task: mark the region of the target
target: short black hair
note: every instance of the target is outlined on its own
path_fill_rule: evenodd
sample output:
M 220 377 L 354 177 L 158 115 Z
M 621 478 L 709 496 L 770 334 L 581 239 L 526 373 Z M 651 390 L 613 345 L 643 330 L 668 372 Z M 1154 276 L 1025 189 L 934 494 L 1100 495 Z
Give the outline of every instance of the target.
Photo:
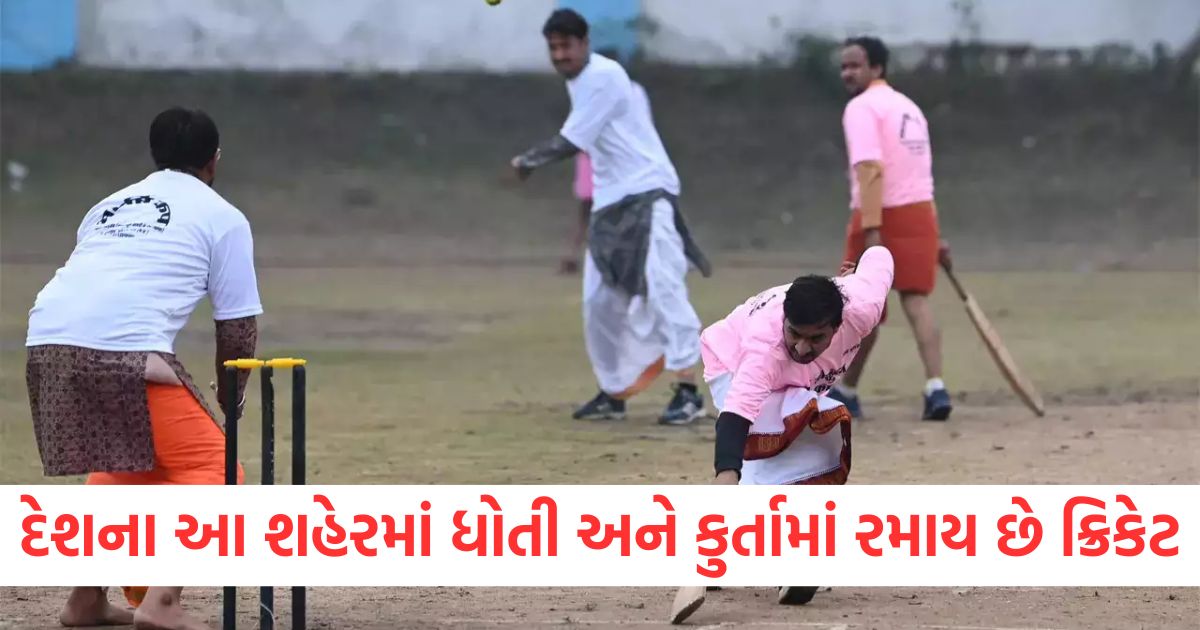
M 180 107 L 172 107 L 158 114 L 150 125 L 149 140 L 152 157 L 158 170 L 167 169 L 190 170 L 203 168 L 215 155 L 219 147 L 219 133 L 213 120 L 201 110 L 191 110 Z
M 818 326 L 827 324 L 836 329 L 841 325 L 843 317 L 844 298 L 837 284 L 829 277 L 817 275 L 806 275 L 796 279 L 786 293 L 783 306 L 784 314 L 788 322 L 794 326 Z
M 575 37 L 581 39 L 587 38 L 589 27 L 587 21 L 576 11 L 569 9 L 558 9 L 553 12 L 545 22 L 542 32 L 545 37 L 556 34 L 566 37 Z
M 866 36 L 848 38 L 843 45 L 848 46 L 858 46 L 864 49 L 866 53 L 869 67 L 881 67 L 881 77 L 886 77 L 889 58 L 889 51 L 885 44 L 879 38 Z

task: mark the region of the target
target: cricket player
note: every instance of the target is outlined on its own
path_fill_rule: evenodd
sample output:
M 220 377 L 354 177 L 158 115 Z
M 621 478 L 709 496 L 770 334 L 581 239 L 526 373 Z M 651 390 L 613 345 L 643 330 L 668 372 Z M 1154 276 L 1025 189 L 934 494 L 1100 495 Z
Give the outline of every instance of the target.
M 935 204 L 930 136 L 926 119 L 918 106 L 887 83 L 888 50 L 880 40 L 872 37 L 849 38 L 841 52 L 841 78 L 852 97 L 844 109 L 843 126 L 849 161 L 852 214 L 847 228 L 845 260 L 855 260 L 867 248 L 878 244 L 887 247 L 895 258 L 895 289 L 900 295 L 901 304 L 913 331 L 926 376 L 923 419 L 945 421 L 953 407 L 942 377 L 941 335 L 928 298 L 934 288 L 939 257 L 949 258 L 948 246 L 939 242 L 939 227 Z M 856 388 L 878 333 L 873 333 L 865 339 L 856 359 L 829 395 L 845 403 L 855 417 L 862 415 Z
M 573 414 L 576 419 L 623 419 L 627 400 L 646 388 L 665 369 L 675 373 L 674 395 L 658 422 L 685 426 L 703 415 L 704 403 L 695 383 L 694 368 L 700 358 L 700 320 L 689 301 L 686 277 L 692 263 L 707 277 L 712 269 L 692 239 L 677 204 L 681 184 L 659 136 L 628 75 L 617 62 L 590 51 L 587 21 L 569 8 L 553 12 L 542 29 L 554 67 L 566 80 L 572 109 L 559 134 L 510 160 L 520 180 L 542 166 L 586 151 L 593 166 L 593 201 L 583 279 L 583 315 L 586 347 L 601 391 Z
M 869 247 L 857 264 L 845 263 L 838 278 L 809 275 L 759 293 L 702 332 L 704 375 L 718 412 L 714 465 L 716 484 L 747 485 L 845 484 L 851 467 L 850 414 L 842 403 L 823 395 L 846 369 L 866 339 L 879 323 L 894 278 L 893 257 L 885 247 Z M 781 587 L 777 599 L 782 604 L 805 604 L 813 597 L 817 587 Z
M 86 474 L 89 485 L 224 484 L 224 433 L 193 381 L 174 354 L 174 339 L 198 303 L 207 296 L 212 303 L 215 326 L 217 383 L 225 360 L 255 356 L 258 315 L 263 312 L 257 286 L 250 226 L 244 215 L 212 189 L 221 152 L 216 124 L 202 111 L 172 108 L 158 114 L 150 125 L 149 144 L 156 171 L 100 201 L 83 218 L 72 255 L 39 293 L 30 313 L 27 337 L 27 383 L 36 438 L 46 476 Z M 67 627 L 134 623 L 138 628 L 177 630 L 205 627 L 184 613 L 180 603 L 181 587 L 150 587 L 135 612 L 111 605 L 102 587 L 80 587 L 73 590 L 59 619 Z M 244 374 L 237 393 L 244 406 Z
M 578 265 L 582 249 L 585 243 L 593 202 L 593 173 L 591 161 L 586 153 L 580 152 L 575 155 L 574 166 L 573 194 L 579 202 L 577 220 L 573 225 L 566 253 L 560 263 L 560 272 L 564 274 L 573 274 L 578 272 Z M 647 119 L 653 120 L 648 97 L 643 87 L 635 81 L 630 80 L 636 106 L 644 109 Z M 617 53 L 607 54 L 601 50 L 602 57 L 614 58 Z

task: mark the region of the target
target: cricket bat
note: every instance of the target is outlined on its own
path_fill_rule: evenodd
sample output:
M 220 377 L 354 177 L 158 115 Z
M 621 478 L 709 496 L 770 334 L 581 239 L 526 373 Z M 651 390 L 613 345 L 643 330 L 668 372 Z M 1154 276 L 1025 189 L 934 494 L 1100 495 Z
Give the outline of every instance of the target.
M 686 586 L 680 588 L 675 597 L 671 610 L 670 623 L 674 625 L 680 624 L 701 607 L 705 600 L 706 594 L 706 586 Z
M 1045 412 L 1043 400 L 1035 388 L 1021 373 L 997 332 L 985 315 L 982 309 L 972 295 L 967 292 L 954 274 L 950 266 L 942 260 L 942 266 L 955 290 L 964 304 L 964 308 L 992 357 L 1012 389 L 1020 398 L 1037 416 L 1042 417 Z

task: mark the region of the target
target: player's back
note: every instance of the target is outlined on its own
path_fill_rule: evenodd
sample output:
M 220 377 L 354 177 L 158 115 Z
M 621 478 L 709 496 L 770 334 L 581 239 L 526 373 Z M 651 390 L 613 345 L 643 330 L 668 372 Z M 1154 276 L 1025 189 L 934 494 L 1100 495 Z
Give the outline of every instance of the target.
M 203 182 L 189 174 L 164 169 L 107 197 L 88 212 L 79 227 L 76 246 L 68 260 L 38 295 L 30 314 L 27 345 L 64 344 L 107 350 L 155 350 L 170 352 L 175 333 L 184 325 L 193 308 L 208 292 L 217 243 L 250 238 L 246 217 Z
M 701 335 L 702 351 L 706 380 L 720 373 L 736 370 L 748 348 L 753 345 L 760 347 L 768 346 L 777 341 L 770 334 L 764 335 L 763 330 L 778 328 L 778 334 L 781 339 L 783 320 L 783 302 L 790 284 L 770 288 L 751 297 L 736 307 L 725 317 L 706 328 Z M 764 326 L 754 320 L 760 320 L 775 323 Z

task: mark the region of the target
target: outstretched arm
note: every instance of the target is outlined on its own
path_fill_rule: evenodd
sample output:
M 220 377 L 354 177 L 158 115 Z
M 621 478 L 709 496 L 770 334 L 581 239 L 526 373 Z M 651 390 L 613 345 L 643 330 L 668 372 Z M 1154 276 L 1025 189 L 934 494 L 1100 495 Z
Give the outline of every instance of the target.
M 538 144 L 512 159 L 511 164 L 520 179 L 524 180 L 536 169 L 542 166 L 571 157 L 580 152 L 578 148 L 561 135 L 556 135 L 548 140 Z

